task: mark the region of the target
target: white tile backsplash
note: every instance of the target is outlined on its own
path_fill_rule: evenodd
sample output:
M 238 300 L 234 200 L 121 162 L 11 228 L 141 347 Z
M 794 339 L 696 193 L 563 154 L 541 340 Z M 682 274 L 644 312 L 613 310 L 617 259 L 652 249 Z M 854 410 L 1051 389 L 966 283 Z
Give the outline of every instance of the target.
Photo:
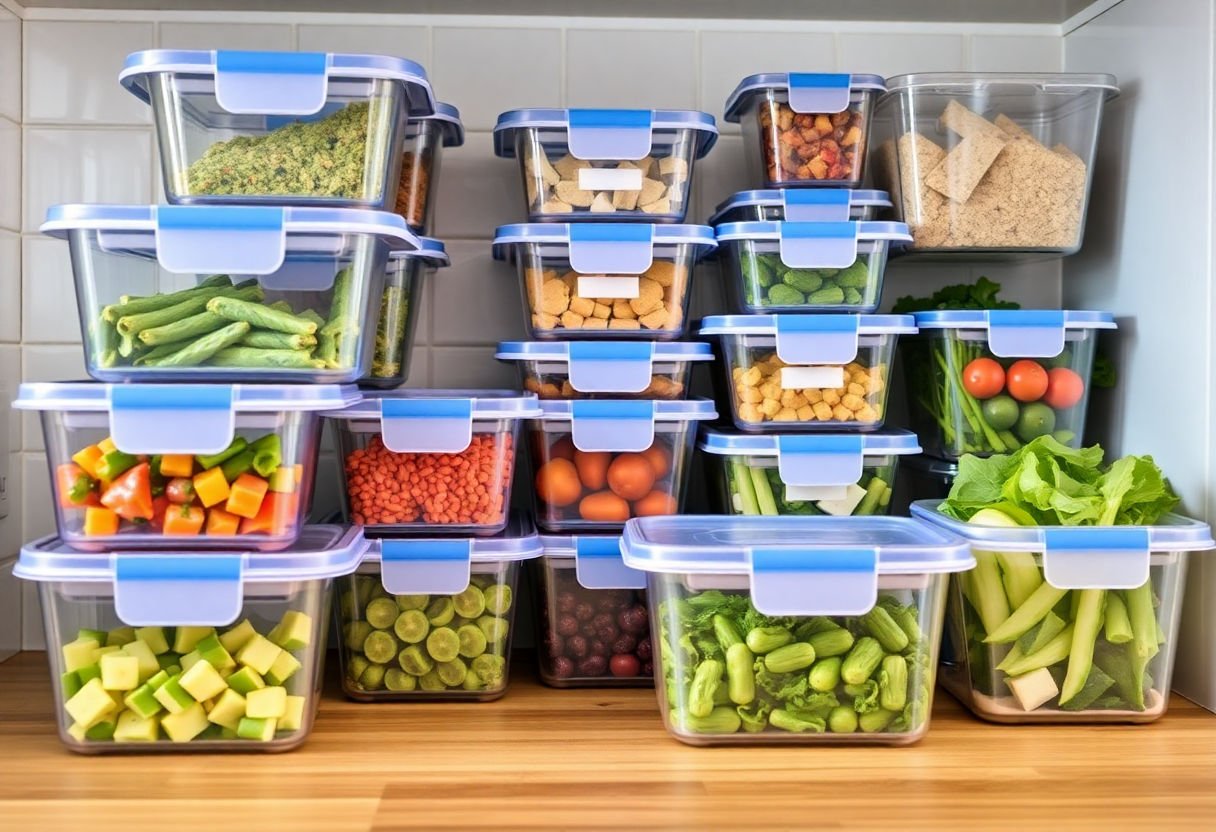
M 750 174 L 746 162 L 743 136 L 737 134 L 722 135 L 711 152 L 699 162 L 695 170 L 696 185 L 694 189 L 696 198 L 692 204 L 694 213 L 689 222 L 704 223 L 719 204 L 735 192 L 759 186 Z
M 458 238 L 492 239 L 495 227 L 502 224 L 526 221 L 527 215 L 518 160 L 496 158 L 493 152 L 492 133 L 476 132 L 467 134 L 464 146 L 443 149 L 435 223 L 435 235 L 441 239 Z
M 1035 36 L 994 36 L 976 35 L 971 38 L 970 51 L 970 70 L 987 72 L 1059 72 L 1062 68 L 1062 42 L 1058 38 Z
M 5 429 L 0 435 L 0 460 L 4 459 L 8 453 L 20 451 L 22 447 L 22 414 L 10 407 L 10 403 L 15 399 L 18 387 L 22 380 L 21 347 L 14 345 L 0 345 L 0 427 Z M 8 493 L 10 502 L 14 494 L 10 487 Z M 4 556 L 4 549 L 0 546 L 0 557 Z
M 208 23 L 161 23 L 158 44 L 160 48 L 177 49 L 289 50 L 293 48 L 292 26 L 286 24 Z
M 128 54 L 154 45 L 154 27 L 146 23 L 117 23 L 29 21 L 24 26 L 25 123 L 132 124 L 150 124 L 149 107 L 123 88 L 118 81 L 118 75 Z
M 0 190 L 0 228 L 19 232 L 21 217 L 21 129 L 17 122 L 0 116 Z
M 432 372 L 432 386 L 442 388 L 507 388 L 518 387 L 519 381 L 516 368 L 510 364 L 494 359 L 495 345 L 475 347 L 431 347 Z
M 67 242 L 47 237 L 28 236 L 22 240 L 22 309 L 24 342 L 42 344 L 49 343 L 70 344 L 82 341 L 73 276 Z
M 22 348 L 22 380 L 27 381 L 73 381 L 87 378 L 84 366 L 83 352 L 81 346 L 55 345 L 29 345 Z M 12 446 L 27 451 L 42 451 L 44 447 L 43 437 L 38 412 L 22 412 L 23 427 L 21 444 Z
M 502 340 L 515 340 L 524 338 L 521 291 L 514 267 L 492 260 L 490 243 L 486 241 L 448 243 L 451 266 L 439 273 L 435 286 L 432 345 L 495 344 Z M 441 373 L 436 373 L 435 382 L 437 386 L 451 386 Z
M 479 130 L 492 129 L 500 112 L 525 107 L 556 107 L 562 104 L 561 70 L 562 62 L 561 32 L 556 29 L 492 28 L 456 28 L 440 27 L 433 30 L 433 57 L 430 75 L 437 95 L 460 108 L 466 129 Z
M 148 203 L 152 199 L 150 154 L 153 135 L 150 130 L 81 130 L 25 127 L 23 144 L 24 164 L 24 231 L 37 232 L 50 205 L 68 202 Z
M 27 541 L 55 532 L 55 522 L 48 469 L 45 455 L 41 453 L 21 453 L 21 463 L 22 523 L 23 537 Z
M 429 28 L 424 26 L 357 26 L 335 25 L 301 25 L 297 31 L 297 45 L 300 50 L 309 51 L 380 54 L 406 58 L 420 64 L 429 71 L 431 63 Z
M 964 70 L 966 66 L 963 35 L 852 33 L 839 35 L 839 69 L 852 73 L 872 73 L 886 77 L 907 73 Z
M 16 233 L 0 230 L 0 342 L 20 342 L 22 333 L 21 328 L 21 237 Z
M 0 8 L 0 115 L 18 122 L 21 118 L 22 72 L 21 64 L 22 48 L 22 25 L 20 20 L 9 11 Z
M 694 109 L 697 103 L 697 71 L 695 33 L 691 32 L 665 31 L 642 32 L 635 31 L 575 30 L 566 33 L 567 99 L 581 107 L 601 108 Z

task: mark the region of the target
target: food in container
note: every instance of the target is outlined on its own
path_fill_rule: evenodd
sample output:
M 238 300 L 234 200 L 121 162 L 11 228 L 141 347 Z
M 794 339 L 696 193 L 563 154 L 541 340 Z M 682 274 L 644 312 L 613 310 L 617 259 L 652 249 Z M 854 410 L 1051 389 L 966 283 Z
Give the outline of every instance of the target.
M 626 397 L 645 399 L 686 399 L 693 363 L 713 360 L 709 345 L 701 343 L 630 342 L 610 341 L 576 341 L 572 342 L 505 342 L 500 344 L 495 357 L 501 360 L 514 361 L 518 364 L 524 389 L 544 399 L 568 399 Z
M 736 193 L 719 204 L 707 222 L 712 226 L 728 223 L 745 222 L 778 222 L 782 221 L 811 222 L 874 221 L 881 211 L 892 208 L 888 193 L 878 190 L 853 190 L 841 188 L 817 189 L 776 189 L 744 191 Z
M 464 142 L 464 131 L 458 109 L 450 104 L 436 102 L 434 115 L 411 120 L 406 127 L 400 181 L 396 196 L 395 211 L 405 219 L 408 226 L 419 233 L 425 234 L 432 230 L 437 201 L 435 197 L 440 171 L 440 162 L 444 147 L 460 147 Z
M 446 267 L 451 262 L 442 242 L 429 238 L 419 238 L 419 248 L 413 251 L 395 252 L 390 255 L 384 290 L 380 305 L 380 313 L 370 374 L 359 381 L 364 385 L 378 387 L 398 387 L 407 382 L 422 284 L 438 268 Z

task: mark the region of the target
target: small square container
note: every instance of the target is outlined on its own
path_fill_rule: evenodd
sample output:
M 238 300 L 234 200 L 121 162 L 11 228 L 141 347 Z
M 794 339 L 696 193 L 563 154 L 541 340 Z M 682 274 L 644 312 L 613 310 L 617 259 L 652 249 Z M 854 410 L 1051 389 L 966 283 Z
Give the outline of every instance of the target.
M 493 535 L 507 527 L 521 421 L 541 414 L 535 394 L 506 390 L 397 390 L 366 392 L 361 402 L 345 409 L 324 414 L 334 422 L 338 452 L 342 460 L 342 503 L 345 520 L 378 533 L 439 533 Z
M 200 554 L 177 550 L 116 552 L 106 557 L 78 553 L 53 536 L 26 544 L 13 574 L 38 583 L 60 739 L 70 750 L 84 754 L 126 752 L 279 752 L 299 747 L 311 732 L 322 685 L 332 579 L 355 570 L 367 545 L 359 529 L 320 525 L 307 527 L 289 551 L 269 554 L 256 551 Z
M 898 478 L 894 485 L 894 493 L 891 499 L 890 513 L 899 516 L 907 516 L 912 503 L 921 500 L 942 500 L 948 496 L 958 472 L 958 461 L 943 460 L 924 454 L 918 454 L 901 459 Z
M 1048 73 L 924 73 L 891 77 L 876 114 L 873 182 L 890 192 L 897 216 L 910 226 L 914 240 L 907 253 L 1009 258 L 1068 255 L 1080 250 L 1103 105 L 1120 93 L 1114 76 L 1106 74 Z
M 88 373 L 99 381 L 283 382 L 352 383 L 370 371 L 377 318 L 389 252 L 416 250 L 421 244 L 396 214 L 345 209 L 226 206 L 127 206 L 65 205 L 50 208 L 41 232 L 69 242 Z
M 625 565 L 647 573 L 657 695 L 664 724 L 675 738 L 690 745 L 750 744 L 910 744 L 920 739 L 929 728 L 948 574 L 973 567 L 974 561 L 962 537 L 906 518 L 858 517 L 728 517 L 716 516 L 645 517 L 628 522 L 621 544 Z
M 699 335 L 718 337 L 724 375 L 720 378 L 719 401 L 728 399 L 735 424 L 741 431 L 803 431 L 878 430 L 886 417 L 891 367 L 897 336 L 917 333 L 912 315 L 792 315 L 758 315 L 710 316 L 703 319 Z
M 728 285 L 734 307 L 744 313 L 785 312 L 845 312 L 868 313 L 878 310 L 889 249 L 912 240 L 905 224 L 877 222 L 803 222 L 784 221 L 727 223 L 716 228 L 723 279 Z
M 705 429 L 698 446 L 713 469 L 718 508 L 724 514 L 746 515 L 853 516 L 888 515 L 900 457 L 920 453 L 915 434 L 905 431 L 839 434 L 742 434 Z
M 545 530 L 553 532 L 619 531 L 630 517 L 679 513 L 682 504 L 687 471 L 697 432 L 697 423 L 718 417 L 712 403 L 702 398 L 684 401 L 646 400 L 542 400 L 540 417 L 530 421 L 528 427 L 536 497 L 537 523 Z
M 715 226 L 726 223 L 749 222 L 813 222 L 874 221 L 881 211 L 892 208 L 888 193 L 880 190 L 852 190 L 840 188 L 784 189 L 754 190 L 738 192 L 719 204 L 708 220 L 708 225 Z
M 649 225 L 616 223 L 612 224 L 523 224 L 498 227 L 494 241 L 494 258 L 514 262 L 521 284 L 529 337 L 536 339 L 604 338 L 672 340 L 684 335 L 690 295 L 689 285 L 695 263 L 718 247 L 711 228 L 697 225 Z
M 382 537 L 371 540 L 367 555 L 356 573 L 340 580 L 336 613 L 344 693 L 351 698 L 362 702 L 443 700 L 484 702 L 500 698 L 507 689 L 516 615 L 520 562 L 540 556 L 542 549 L 531 519 L 517 513 L 503 532 L 495 537 Z
M 694 163 L 713 147 L 719 134 L 713 116 L 692 110 L 642 110 L 524 109 L 501 113 L 494 131 L 495 153 L 501 158 L 519 158 L 529 218 L 532 222 L 605 221 L 683 222 L 687 213 Z
M 537 618 L 539 671 L 544 684 L 559 688 L 592 687 L 650 687 L 653 683 L 653 658 L 649 615 L 645 599 L 646 574 L 623 565 L 619 535 L 541 535 L 544 556 L 535 562 L 533 571 Z
M 214 50 L 146 50 L 129 55 L 119 77 L 124 87 L 151 106 L 158 139 L 165 194 L 170 203 L 251 203 L 392 209 L 397 197 L 407 119 L 433 115 L 437 107 L 424 69 L 414 62 L 395 57 L 324 53 Z
M 360 397 L 354 386 L 214 385 L 113 385 L 86 383 L 22 383 L 13 408 L 40 412 L 58 534 L 66 545 L 92 552 L 168 546 L 181 549 L 252 548 L 270 552 L 290 546 L 299 535 L 312 498 L 323 411 L 355 403 Z
M 864 178 L 874 102 L 885 89 L 882 77 L 875 75 L 800 73 L 765 73 L 745 77 L 726 100 L 724 120 L 742 125 L 747 162 L 755 181 L 765 188 L 821 187 L 859 188 Z
M 360 380 L 360 384 L 367 387 L 390 388 L 400 387 L 407 382 L 424 279 L 428 280 L 437 269 L 451 265 L 443 243 L 434 238 L 419 238 L 419 249 L 390 253 L 382 298 L 370 373 Z
M 913 424 L 930 454 L 954 460 L 968 453 L 982 456 L 1013 451 L 1040 435 L 1049 434 L 1068 447 L 1081 447 L 1096 343 L 1099 332 L 1117 328 L 1112 314 L 1102 312 L 1047 310 L 979 310 L 971 311 L 934 311 L 914 314 L 920 335 L 903 343 L 902 350 Z
M 1096 527 L 995 526 L 974 521 L 964 523 L 940 513 L 937 500 L 912 505 L 912 516 L 968 540 L 977 563 L 974 570 L 956 575 L 950 588 L 941 680 L 948 691 L 981 718 L 999 723 L 1152 722 L 1164 715 L 1167 708 L 1179 632 L 1188 554 L 1216 549 L 1208 524 L 1168 514 L 1159 525 Z M 1075 643 L 1079 631 L 1089 634 L 1082 646 Z
M 432 228 L 437 201 L 436 194 L 439 179 L 441 158 L 444 147 L 461 147 L 466 139 L 458 108 L 448 103 L 436 103 L 434 115 L 413 120 L 406 125 L 400 180 L 396 196 L 395 211 L 403 217 L 410 228 L 420 234 L 429 234 Z
M 500 360 L 517 362 L 523 388 L 538 395 L 542 399 L 586 399 L 607 398 L 686 399 L 693 363 L 713 360 L 712 350 L 707 343 L 688 343 L 602 341 L 576 341 L 572 342 L 505 342 L 500 344 L 495 357 Z

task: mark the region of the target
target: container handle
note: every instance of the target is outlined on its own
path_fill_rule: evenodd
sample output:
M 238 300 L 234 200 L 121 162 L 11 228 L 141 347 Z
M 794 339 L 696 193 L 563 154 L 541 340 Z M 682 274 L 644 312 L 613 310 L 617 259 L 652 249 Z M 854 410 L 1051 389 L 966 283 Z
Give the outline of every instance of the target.
M 110 432 L 117 449 L 132 454 L 215 454 L 230 446 L 235 434 L 235 415 L 233 387 L 229 385 L 194 385 L 167 384 L 163 385 L 112 385 L 108 388 Z
M 395 453 L 457 453 L 465 451 L 471 444 L 473 419 L 472 414 L 473 400 L 469 398 L 381 398 L 381 434 L 386 448 Z
M 571 385 L 578 391 L 588 393 L 640 393 L 648 387 L 652 379 L 654 350 L 651 342 L 579 342 L 575 341 L 569 345 L 569 376 Z
M 283 268 L 286 252 L 285 214 L 283 207 L 247 206 L 162 205 L 155 208 L 155 238 L 158 263 L 169 272 L 187 274 L 271 275 Z
M 753 604 L 759 612 L 770 616 L 839 615 L 861 615 L 873 608 L 877 600 L 877 549 L 861 547 L 853 548 L 814 549 L 754 547 L 750 551 L 750 575 Z
M 788 73 L 788 104 L 795 113 L 830 114 L 842 112 L 848 108 L 851 95 L 851 75 L 839 73 L 792 73 Z
M 384 589 L 393 595 L 420 594 L 453 595 L 464 591 L 470 584 L 472 543 L 470 539 L 455 539 L 405 539 L 381 540 L 381 578 Z
M 572 270 L 582 274 L 641 274 L 649 270 L 653 262 L 653 226 L 644 224 L 605 223 L 601 224 L 569 224 L 569 259 Z
M 822 315 L 780 315 L 774 315 L 776 332 L 776 352 L 783 363 L 797 365 L 845 365 L 855 360 L 858 352 L 859 332 L 859 321 L 857 316 L 828 314 Z
M 311 115 L 320 112 L 327 101 L 329 57 L 324 53 L 228 50 L 215 50 L 215 97 L 217 105 L 227 113 L 257 115 Z
M 646 576 L 644 572 L 626 566 L 621 555 L 619 537 L 576 537 L 574 541 L 576 577 L 580 585 L 589 590 L 622 589 L 644 589 L 646 585 Z
M 568 113 L 568 146 L 571 155 L 580 160 L 639 160 L 650 154 L 652 143 L 652 112 L 648 110 L 600 109 L 570 109 Z
M 847 221 L 843 222 L 782 222 L 778 224 L 779 244 L 779 253 L 782 263 L 793 268 L 821 268 L 842 269 L 853 265 L 857 258 L 859 223 Z
M 242 575 L 245 556 L 240 554 L 214 554 L 202 555 L 165 554 L 161 555 L 114 555 L 114 597 L 117 616 L 125 624 L 132 626 L 224 626 L 236 620 L 243 608 L 243 586 Z
M 788 486 L 820 487 L 825 486 L 845 486 L 858 483 L 862 477 L 864 437 L 860 435 L 778 435 L 777 440 L 778 470 L 782 483 Z
M 1052 358 L 1061 354 L 1065 346 L 1065 321 L 1064 312 L 1060 310 L 989 310 L 987 314 L 989 327 L 988 336 L 988 347 L 998 357 Z
M 644 400 L 635 401 L 623 400 L 577 400 L 571 402 L 571 431 L 573 444 L 579 451 L 638 452 L 648 449 L 654 442 L 655 414 L 655 402 Z
M 1134 527 L 1116 528 L 1069 527 L 1044 529 L 1043 569 L 1045 581 L 1059 589 L 1136 589 L 1149 580 L 1150 550 L 1148 529 Z
M 785 220 L 796 222 L 845 222 L 850 220 L 851 200 L 851 192 L 845 189 L 786 189 L 781 192 L 782 196 Z

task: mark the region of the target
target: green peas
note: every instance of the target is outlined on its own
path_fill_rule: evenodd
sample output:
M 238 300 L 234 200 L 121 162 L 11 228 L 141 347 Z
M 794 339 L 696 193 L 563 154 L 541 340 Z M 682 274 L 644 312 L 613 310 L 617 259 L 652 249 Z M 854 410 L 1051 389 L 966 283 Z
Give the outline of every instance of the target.
M 434 663 L 430 657 L 417 645 L 411 645 L 401 652 L 398 657 L 398 662 L 402 670 L 413 676 L 422 676 L 433 669 Z
M 399 610 L 395 601 L 390 598 L 377 598 L 369 603 L 365 609 L 365 618 L 372 627 L 379 630 L 386 629 L 392 626 L 398 615 Z
M 505 584 L 500 583 L 487 587 L 484 592 L 485 609 L 492 614 L 498 616 L 504 615 L 511 608 L 512 596 L 510 587 Z
M 399 610 L 403 611 L 412 610 L 423 610 L 429 603 L 429 595 L 420 594 L 395 595 L 395 600 Z
M 472 659 L 484 653 L 487 647 L 487 638 L 478 626 L 467 624 L 456 630 L 459 642 L 459 654 L 466 658 Z
M 438 662 L 450 662 L 458 656 L 460 644 L 458 634 L 453 630 L 446 627 L 440 627 L 435 629 L 427 636 L 426 647 L 429 655 Z
M 486 610 L 486 599 L 481 590 L 471 585 L 462 592 L 452 598 L 455 613 L 467 619 L 476 619 Z
M 429 622 L 432 626 L 439 627 L 444 626 L 451 622 L 455 614 L 454 605 L 450 597 L 445 596 L 434 599 L 426 609 L 426 615 Z
M 363 644 L 363 653 L 370 661 L 379 664 L 386 664 L 393 660 L 397 653 L 397 641 L 391 634 L 383 630 L 375 630 L 368 635 Z
M 403 611 L 396 619 L 393 630 L 399 639 L 408 644 L 414 644 L 422 642 L 427 636 L 430 626 L 425 614 L 422 610 L 416 608 Z

